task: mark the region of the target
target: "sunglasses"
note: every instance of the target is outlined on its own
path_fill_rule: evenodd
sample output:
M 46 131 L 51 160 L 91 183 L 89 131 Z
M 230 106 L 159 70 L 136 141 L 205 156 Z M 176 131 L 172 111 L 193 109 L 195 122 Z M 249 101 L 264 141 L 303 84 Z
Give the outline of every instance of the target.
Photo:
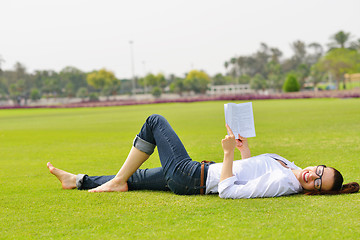
M 321 190 L 322 182 L 322 178 L 324 171 L 324 169 L 327 167 L 325 165 L 321 165 L 317 166 L 315 173 L 320 177 L 314 180 L 314 185 L 315 189 L 319 190 L 320 192 Z

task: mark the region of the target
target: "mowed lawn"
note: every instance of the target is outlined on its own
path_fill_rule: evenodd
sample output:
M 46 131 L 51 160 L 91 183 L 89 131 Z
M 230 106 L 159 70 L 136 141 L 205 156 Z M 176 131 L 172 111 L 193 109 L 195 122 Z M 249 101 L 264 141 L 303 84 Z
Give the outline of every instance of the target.
M 142 191 L 121 193 L 91 193 L 75 190 L 62 190 L 59 181 L 47 171 L 46 164 L 50 160 L 55 166 L 73 173 L 85 173 L 91 175 L 116 174 L 131 148 L 132 141 L 148 115 L 155 113 L 164 115 L 175 129 L 194 160 L 213 160 L 221 163 L 223 154 L 220 142 L 226 133 L 224 119 L 223 102 L 204 102 L 200 103 L 177 103 L 99 108 L 0 110 L 0 219 L 1 239 L 152 239 L 357 239 L 360 235 L 360 194 L 333 196 L 311 196 L 297 195 L 276 198 L 228 200 L 220 199 L 217 195 L 205 196 L 180 196 L 167 192 Z M 277 153 L 303 167 L 324 164 L 338 168 L 343 174 L 346 182 L 355 181 L 360 182 L 360 99 L 306 99 L 302 100 L 275 100 L 253 101 L 256 131 L 257 137 L 249 139 L 252 156 L 268 152 Z M 142 167 L 159 167 L 160 163 L 156 152 Z M 240 159 L 240 154 L 236 153 L 235 159 Z

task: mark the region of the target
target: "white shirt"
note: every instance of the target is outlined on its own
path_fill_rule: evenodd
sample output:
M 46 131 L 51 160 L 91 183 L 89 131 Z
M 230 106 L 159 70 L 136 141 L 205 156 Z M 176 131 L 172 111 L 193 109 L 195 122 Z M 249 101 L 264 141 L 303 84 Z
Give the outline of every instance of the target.
M 293 194 L 303 191 L 302 186 L 293 173 L 291 169 L 301 169 L 293 163 L 275 154 L 264 154 L 257 156 L 246 159 L 234 161 L 233 166 L 233 176 L 220 182 L 222 163 L 212 164 L 209 166 L 206 183 L 206 194 L 215 193 L 219 193 L 220 198 L 245 198 L 268 197 L 273 197 Z M 281 160 L 288 168 L 283 167 L 277 160 Z

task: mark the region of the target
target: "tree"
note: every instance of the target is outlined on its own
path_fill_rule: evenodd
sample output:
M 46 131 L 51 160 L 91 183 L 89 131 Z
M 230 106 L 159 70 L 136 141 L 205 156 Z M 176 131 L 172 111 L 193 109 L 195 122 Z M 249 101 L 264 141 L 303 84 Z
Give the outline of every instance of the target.
M 282 71 L 282 67 L 279 62 L 274 61 L 270 61 L 266 66 L 266 70 L 268 74 L 267 77 L 267 87 L 273 89 L 277 91 L 281 91 L 283 83 Z
M 268 80 L 267 86 L 278 92 L 281 92 L 283 84 L 283 76 L 280 74 L 270 74 L 269 73 L 267 82 Z
M 229 65 L 229 62 L 227 61 L 225 61 L 224 64 L 225 69 L 226 73 L 227 73 Z
M 258 90 L 265 90 L 267 88 L 267 84 L 265 79 L 261 74 L 257 74 L 251 79 L 250 84 L 251 89 Z
M 149 88 L 150 89 L 157 87 L 161 88 L 163 90 L 167 85 L 167 81 L 162 73 L 158 73 L 157 75 L 150 73 L 143 78 L 139 79 L 139 84 L 144 87 L 146 93 L 147 92 Z M 172 80 L 173 82 L 175 78 L 175 76 L 171 76 Z
M 288 75 L 284 83 L 283 87 L 283 91 L 286 92 L 296 92 L 300 90 L 300 85 L 298 81 L 297 80 L 296 76 L 293 74 L 288 74 Z
M 212 85 L 224 85 L 228 83 L 228 79 L 220 73 L 216 74 L 216 75 L 212 77 Z
M 63 88 L 64 86 L 66 90 L 70 90 L 70 85 L 71 87 L 71 95 L 73 95 L 77 92 L 79 88 L 83 87 L 87 87 L 86 74 L 80 70 L 74 67 L 68 66 L 61 70 L 59 74 L 59 78 L 61 79 L 61 84 Z M 69 95 L 69 92 L 66 92 L 66 95 Z
M 205 93 L 208 88 L 208 84 L 210 83 L 210 78 L 205 72 L 196 70 L 191 70 L 186 76 L 184 84 L 187 90 L 192 90 L 196 93 Z
M 157 98 L 159 98 L 161 96 L 162 92 L 161 88 L 157 86 L 153 88 L 152 91 L 152 95 Z
M 88 74 L 86 78 L 88 84 L 96 89 L 100 90 L 104 90 L 105 89 L 104 93 L 109 94 L 115 95 L 118 89 L 119 89 L 120 81 L 117 80 L 113 72 L 109 71 L 105 69 L 101 69 L 98 71 L 92 71 L 94 72 Z
M 351 47 L 349 48 L 356 50 L 360 53 L 360 38 L 355 41 L 351 43 Z
M 256 74 L 260 74 L 264 77 L 266 77 L 267 73 L 266 70 L 266 66 L 269 61 L 271 55 L 269 47 L 265 43 L 261 43 L 260 50 L 257 51 L 253 57 L 255 61 L 254 64 L 254 69 Z
M 297 66 L 298 65 L 304 63 L 305 63 L 305 59 L 307 51 L 306 50 L 306 44 L 303 42 L 299 40 L 297 40 L 291 44 L 291 48 L 292 48 L 294 52 L 293 59 Z
M 184 79 L 180 78 L 175 78 L 171 84 L 170 85 L 170 91 L 176 93 L 178 93 L 181 97 L 182 93 L 186 90 L 184 83 Z
M 266 66 L 270 61 L 279 62 L 282 55 L 282 52 L 278 48 L 270 47 L 266 43 L 261 43 L 260 48 L 257 52 L 249 56 L 240 56 L 234 61 L 235 57 L 230 59 L 231 68 L 229 71 L 230 75 L 235 79 L 239 79 L 240 76 L 247 75 L 253 78 L 256 74 L 260 74 L 264 77 L 268 76 L 267 75 Z
M 75 88 L 73 83 L 72 82 L 68 82 L 65 87 L 65 93 L 68 98 L 74 97 L 75 95 Z
M 89 101 L 91 102 L 95 102 L 99 101 L 99 97 L 97 93 L 93 92 L 89 94 Z
M 3 97 L 8 94 L 8 82 L 6 78 L 0 76 L 0 92 L 1 92 Z
M 324 78 L 325 74 L 323 70 L 319 68 L 319 65 L 317 64 L 315 64 L 311 66 L 310 73 L 309 78 L 310 76 L 310 82 L 312 82 L 315 88 L 317 85 L 317 84 L 321 82 Z
M 296 69 L 294 73 L 296 74 L 301 89 L 304 86 L 306 78 L 309 76 L 310 72 L 310 65 L 303 63 L 304 64 L 299 64 Z
M 339 48 L 329 51 L 317 64 L 317 68 L 323 71 L 327 71 L 331 73 L 335 77 L 338 90 L 340 83 L 343 83 L 343 88 L 346 89 L 346 85 L 344 75 L 346 73 L 355 73 L 360 71 L 360 53 L 354 50 L 343 48 Z
M 83 101 L 88 95 L 88 89 L 84 87 L 80 87 L 82 88 L 79 88 L 76 95 L 77 97 L 82 99 Z
M 30 94 L 30 98 L 32 101 L 36 101 L 40 99 L 41 99 L 41 95 L 39 90 L 36 88 L 32 88 Z
M 151 73 L 147 74 L 143 79 L 143 82 L 141 83 L 145 86 L 143 87 L 153 87 L 157 86 L 157 80 L 155 75 Z
M 271 56 L 271 61 L 276 63 L 280 63 L 280 57 L 284 54 L 277 48 L 270 48 Z
M 43 83 L 42 92 L 52 96 L 56 96 L 60 95 L 62 91 L 61 87 L 60 80 L 57 76 L 52 75 L 48 77 L 43 79 L 44 82 Z
M 249 84 L 251 80 L 251 77 L 249 75 L 245 74 L 244 74 L 240 76 L 238 80 L 239 80 L 239 84 Z
M 311 65 L 315 64 L 323 55 L 323 47 L 318 43 L 314 42 L 310 44 L 309 43 L 308 47 L 312 53 L 308 54 L 306 62 Z
M 332 41 L 332 42 L 328 44 L 330 50 L 338 48 L 343 48 L 347 47 L 348 43 L 350 39 L 350 33 L 347 33 L 343 31 L 340 31 L 338 32 L 330 37 L 330 38 Z
M 24 93 L 24 89 L 25 83 L 24 85 L 24 80 L 19 80 L 19 81 L 10 85 L 9 89 L 10 97 L 16 105 L 20 105 L 23 93 Z

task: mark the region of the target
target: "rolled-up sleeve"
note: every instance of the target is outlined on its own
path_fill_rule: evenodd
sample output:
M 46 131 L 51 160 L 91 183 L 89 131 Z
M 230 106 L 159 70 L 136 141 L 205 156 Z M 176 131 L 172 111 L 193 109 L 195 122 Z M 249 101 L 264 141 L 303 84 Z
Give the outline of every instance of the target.
M 294 193 L 290 188 L 288 183 L 287 176 L 280 171 L 273 171 L 265 174 L 255 179 L 249 181 L 244 184 L 239 183 L 238 178 L 235 176 L 228 178 L 224 180 L 219 183 L 218 188 L 220 198 L 234 198 L 232 199 L 241 198 L 246 198 L 269 197 L 274 197 L 278 196 L 287 195 Z

